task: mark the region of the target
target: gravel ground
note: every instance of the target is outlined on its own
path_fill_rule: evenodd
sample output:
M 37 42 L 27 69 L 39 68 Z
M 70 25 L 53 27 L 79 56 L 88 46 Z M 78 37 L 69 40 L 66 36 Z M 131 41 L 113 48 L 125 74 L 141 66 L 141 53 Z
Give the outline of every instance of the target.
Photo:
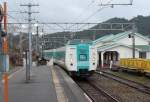
M 122 71 L 117 72 L 109 71 L 111 70 L 106 70 L 106 72 L 107 72 L 120 77 L 133 81 L 146 85 L 146 86 L 150 86 L 150 78 L 143 76 L 135 75 L 134 73 L 120 72 Z
M 113 96 L 117 98 L 120 102 L 150 102 L 150 95 L 146 94 L 136 90 L 136 89 L 130 87 L 126 85 L 122 84 L 118 82 L 104 77 L 96 74 L 89 78 L 90 82 L 91 80 L 94 84 L 95 83 L 100 87 L 102 88 Z

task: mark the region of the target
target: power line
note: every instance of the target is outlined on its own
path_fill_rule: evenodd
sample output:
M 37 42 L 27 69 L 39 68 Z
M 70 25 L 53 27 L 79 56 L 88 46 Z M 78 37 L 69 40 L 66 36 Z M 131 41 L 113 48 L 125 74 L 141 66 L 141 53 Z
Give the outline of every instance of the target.
M 101 6 L 103 7 L 99 9 L 87 18 L 82 22 L 87 21 L 96 14 L 106 8 L 110 6 L 113 7 L 116 5 L 126 5 L 124 6 L 128 5 L 132 5 L 133 4 L 133 0 L 129 0 L 131 1 L 128 3 L 117 3 L 119 4 L 115 3 L 117 4 L 110 3 L 114 0 L 111 0 L 109 1 L 105 4 L 102 3 L 102 0 L 100 6 Z M 81 29 L 86 26 L 84 25 L 81 27 Z
M 87 6 L 83 12 L 78 15 L 74 21 L 75 21 L 80 18 L 81 18 L 81 17 L 84 13 L 85 12 L 88 10 L 91 5 L 95 3 L 95 2 L 96 1 L 92 0 Z
M 106 3 L 106 4 L 101 3 L 100 6 L 111 6 L 113 8 L 115 6 L 120 5 L 124 6 L 131 5 L 133 4 L 133 0 L 130 0 L 129 3 L 108 3 L 110 4 Z
M 106 8 L 108 7 L 101 7 L 103 8 L 99 8 L 98 10 L 95 10 L 97 11 L 93 13 L 88 17 L 84 20 L 81 22 L 87 21 L 96 14 Z M 107 4 L 112 3 L 110 2 L 114 0 L 109 0 L 107 3 Z
M 80 22 L 85 22 L 86 20 L 86 22 L 92 17 L 96 14 L 101 11 L 105 8 L 107 7 L 103 7 L 97 10 L 84 20 Z M 111 0 L 107 2 L 107 4 L 111 2 L 113 0 Z M 72 26 L 69 27 L 71 28 L 76 25 L 72 25 Z M 84 26 L 84 25 L 83 24 L 83 26 Z M 81 28 L 82 30 L 82 27 Z
M 87 21 L 91 18 L 96 14 L 106 8 L 108 7 L 103 7 L 97 10 L 84 20 L 81 22 L 83 22 Z M 114 0 L 109 0 L 107 3 L 107 4 L 112 3 L 110 2 Z M 86 26 L 84 25 L 79 28 L 81 29 Z

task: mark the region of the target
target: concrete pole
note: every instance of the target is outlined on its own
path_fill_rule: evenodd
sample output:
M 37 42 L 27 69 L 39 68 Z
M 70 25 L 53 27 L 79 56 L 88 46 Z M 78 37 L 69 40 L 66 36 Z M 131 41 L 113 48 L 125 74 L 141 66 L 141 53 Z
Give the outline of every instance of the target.
M 136 24 L 134 24 L 133 27 L 133 34 L 131 35 L 132 39 L 132 45 L 133 49 L 132 52 L 133 54 L 132 53 L 134 59 L 135 57 L 135 33 L 139 31 L 138 30 L 136 26 Z
M 28 15 L 28 25 L 29 23 L 28 29 L 29 43 L 29 68 L 27 68 L 27 75 L 28 73 L 27 77 L 28 75 L 28 80 L 30 80 L 30 72 L 32 65 L 32 38 L 31 25 L 31 13 L 32 15 L 31 10 L 31 4 L 29 4 L 28 7 L 28 12 L 29 10 Z
M 132 41 L 133 51 L 132 49 L 133 53 L 132 51 L 133 55 L 132 53 L 134 59 L 135 57 L 135 34 L 134 33 L 132 37 Z

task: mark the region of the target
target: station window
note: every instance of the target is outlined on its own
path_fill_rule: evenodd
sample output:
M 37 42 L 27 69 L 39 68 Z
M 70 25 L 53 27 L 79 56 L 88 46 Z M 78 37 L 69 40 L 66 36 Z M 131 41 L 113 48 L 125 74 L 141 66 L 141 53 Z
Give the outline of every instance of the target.
M 139 52 L 139 58 L 143 58 L 146 59 L 146 52 Z

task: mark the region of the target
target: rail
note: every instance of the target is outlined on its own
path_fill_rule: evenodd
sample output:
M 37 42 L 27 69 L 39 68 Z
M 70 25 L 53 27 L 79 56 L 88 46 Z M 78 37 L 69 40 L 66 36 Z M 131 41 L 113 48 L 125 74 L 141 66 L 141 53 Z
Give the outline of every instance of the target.
M 146 86 L 140 83 L 133 81 L 123 78 L 120 77 L 107 72 L 104 72 L 104 71 L 100 73 L 101 72 L 96 71 L 97 75 L 98 74 L 104 75 L 103 76 L 113 80 L 118 81 L 118 82 L 126 85 L 135 89 L 137 89 L 137 90 L 147 94 L 150 94 L 150 87 L 148 86 Z
M 118 100 L 114 97 L 105 91 L 104 90 L 93 83 L 87 80 L 86 81 L 82 82 L 84 81 L 81 82 L 77 81 L 76 82 L 83 91 L 91 98 L 93 102 L 119 102 L 119 100 Z

